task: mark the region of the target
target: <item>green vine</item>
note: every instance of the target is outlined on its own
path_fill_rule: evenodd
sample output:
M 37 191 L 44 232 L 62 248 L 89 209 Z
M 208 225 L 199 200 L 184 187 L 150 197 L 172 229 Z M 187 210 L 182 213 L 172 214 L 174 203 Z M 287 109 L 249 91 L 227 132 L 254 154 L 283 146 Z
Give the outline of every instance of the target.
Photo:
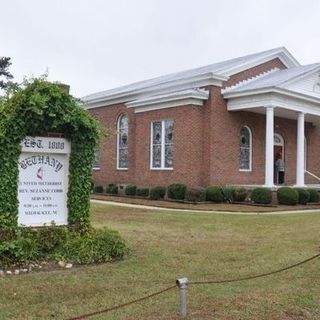
M 70 226 L 83 231 L 89 229 L 89 212 L 92 165 L 94 158 L 94 152 L 99 140 L 100 128 L 98 122 L 91 117 L 86 111 L 79 106 L 79 101 L 70 95 L 61 84 L 48 82 L 44 79 L 35 79 L 25 83 L 22 88 L 17 89 L 13 95 L 9 98 L 1 100 L 0 107 L 0 218 L 1 226 L 16 227 L 18 214 L 18 196 L 17 192 L 18 180 L 18 161 L 21 150 L 20 142 L 27 136 L 46 136 L 50 133 L 62 133 L 65 138 L 71 141 L 71 151 L 69 169 L 68 208 L 68 217 Z

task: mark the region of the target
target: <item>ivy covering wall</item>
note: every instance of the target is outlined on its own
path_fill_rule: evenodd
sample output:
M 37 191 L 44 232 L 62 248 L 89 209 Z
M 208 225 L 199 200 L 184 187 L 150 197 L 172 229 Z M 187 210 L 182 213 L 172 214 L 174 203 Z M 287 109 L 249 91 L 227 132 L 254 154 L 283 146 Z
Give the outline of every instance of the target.
M 0 226 L 17 227 L 18 207 L 18 161 L 21 150 L 20 142 L 27 136 L 48 136 L 48 133 L 62 133 L 65 138 L 71 141 L 71 151 L 69 167 L 68 212 L 69 225 L 79 230 L 86 230 L 89 226 L 89 212 L 92 165 L 94 158 L 94 151 L 98 143 L 100 128 L 98 122 L 91 117 L 79 104 L 78 100 L 71 96 L 61 84 L 52 83 L 43 79 L 35 79 L 26 83 L 9 98 L 4 100 L 0 105 Z

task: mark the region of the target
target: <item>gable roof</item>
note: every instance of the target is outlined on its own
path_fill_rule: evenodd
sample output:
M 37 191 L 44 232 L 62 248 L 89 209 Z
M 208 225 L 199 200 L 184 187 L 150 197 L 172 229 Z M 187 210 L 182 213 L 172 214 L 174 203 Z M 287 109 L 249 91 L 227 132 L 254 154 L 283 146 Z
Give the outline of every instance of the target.
M 274 88 L 284 88 L 290 83 L 317 71 L 320 70 L 320 63 L 313 64 L 302 66 L 293 67 L 288 69 L 280 70 L 274 70 L 270 72 L 260 76 L 255 79 L 244 81 L 235 85 L 231 87 L 225 88 L 223 91 L 224 96 L 227 97 L 236 95 L 238 93 L 242 93 Z
M 139 98 L 193 88 L 203 87 L 207 85 L 222 85 L 222 82 L 227 80 L 232 75 L 270 60 L 278 58 L 289 68 L 300 65 L 297 61 L 289 52 L 286 48 L 281 47 L 236 58 L 216 63 L 201 67 L 179 72 L 142 81 L 112 89 L 88 95 L 82 98 L 82 100 L 87 108 L 110 105 L 116 103 L 133 101 Z

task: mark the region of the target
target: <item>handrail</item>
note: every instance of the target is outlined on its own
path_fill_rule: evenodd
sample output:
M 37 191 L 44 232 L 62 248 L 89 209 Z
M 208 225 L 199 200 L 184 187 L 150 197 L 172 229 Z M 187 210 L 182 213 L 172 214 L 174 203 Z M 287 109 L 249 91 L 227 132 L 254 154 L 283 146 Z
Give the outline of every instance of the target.
M 320 181 L 320 177 L 319 177 L 312 173 L 306 170 L 305 171 L 305 172 L 313 177 L 319 181 Z

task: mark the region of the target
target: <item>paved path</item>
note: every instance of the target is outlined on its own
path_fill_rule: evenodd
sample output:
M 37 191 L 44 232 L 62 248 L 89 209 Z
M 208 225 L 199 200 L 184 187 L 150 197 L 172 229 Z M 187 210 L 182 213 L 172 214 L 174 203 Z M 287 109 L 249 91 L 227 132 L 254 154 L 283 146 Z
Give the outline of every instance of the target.
M 320 213 L 320 209 L 295 210 L 281 211 L 256 212 L 237 212 L 223 211 L 219 211 L 209 210 L 211 211 L 200 210 L 182 209 L 170 208 L 151 206 L 132 204 L 116 202 L 111 201 L 99 200 L 91 199 L 91 203 L 96 203 L 116 206 L 133 208 L 153 210 L 163 211 L 180 212 L 203 213 L 215 213 L 219 214 L 242 215 L 275 215 L 292 214 L 309 213 L 311 212 Z

